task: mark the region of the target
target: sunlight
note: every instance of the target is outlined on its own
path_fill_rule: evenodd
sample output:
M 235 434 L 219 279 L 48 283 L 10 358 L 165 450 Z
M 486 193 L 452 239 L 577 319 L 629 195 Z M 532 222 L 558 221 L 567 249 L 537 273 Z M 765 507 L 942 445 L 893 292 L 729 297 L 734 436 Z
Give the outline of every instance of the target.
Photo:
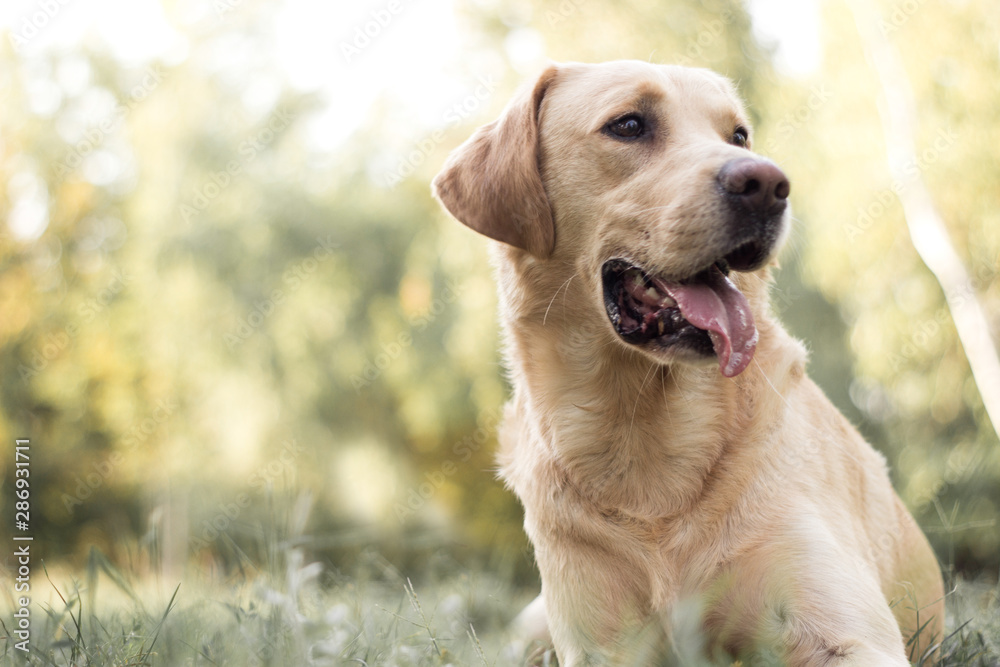
M 271 40 L 256 40 L 253 47 L 269 49 L 285 84 L 301 92 L 318 92 L 325 106 L 308 125 L 314 151 L 333 151 L 363 125 L 373 104 L 384 97 L 402 109 L 411 124 L 406 133 L 415 135 L 446 124 L 444 101 L 453 100 L 465 92 L 460 78 L 459 37 L 452 2 L 412 3 L 399 0 L 368 0 L 357 3 L 329 3 L 322 0 L 285 0 L 277 12 Z M 92 40 L 100 41 L 122 64 L 139 67 L 155 61 L 177 64 L 188 56 L 184 29 L 193 29 L 199 21 L 220 22 L 236 20 L 245 0 L 217 0 L 211 3 L 179 2 L 168 14 L 156 0 L 15 0 L 0 7 L 0 28 L 24 59 L 29 62 Z M 276 91 L 265 82 L 248 90 L 247 101 L 272 99 Z
M 796 77 L 805 77 L 818 70 L 822 56 L 819 8 L 817 0 L 748 0 L 746 5 L 752 19 L 754 32 L 763 45 L 773 45 L 775 49 L 774 58 L 776 68 L 781 72 Z

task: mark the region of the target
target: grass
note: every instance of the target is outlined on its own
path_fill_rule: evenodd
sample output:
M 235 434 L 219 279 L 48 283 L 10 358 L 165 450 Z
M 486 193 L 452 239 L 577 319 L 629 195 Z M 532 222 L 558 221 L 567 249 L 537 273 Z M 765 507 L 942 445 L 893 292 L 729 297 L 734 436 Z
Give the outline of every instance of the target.
M 535 592 L 517 589 L 484 567 L 467 568 L 440 551 L 413 580 L 376 553 L 367 553 L 348 575 L 307 560 L 304 516 L 290 519 L 284 538 L 271 537 L 273 560 L 254 576 L 242 575 L 227 582 L 209 582 L 203 574 L 163 587 L 133 581 L 94 549 L 81 581 L 69 574 L 34 573 L 31 652 L 26 656 L 14 648 L 12 605 L 0 615 L 0 663 L 71 667 L 209 666 L 278 667 L 358 665 L 403 667 L 486 666 L 524 665 L 525 648 L 513 648 L 504 628 Z M 949 634 L 940 645 L 940 666 L 1000 667 L 1000 587 L 959 580 L 949 595 Z M 550 651 L 537 656 L 536 664 L 556 665 Z M 48 587 L 49 603 L 41 603 L 43 587 Z M 727 660 L 698 666 L 729 665 Z M 760 658 L 743 663 L 758 667 Z
M 962 581 L 958 581 L 948 599 L 949 632 L 942 643 L 939 665 L 943 667 L 958 667 L 967 665 L 974 667 L 1000 667 L 1000 584 L 994 587 Z
M 511 650 L 503 627 L 528 599 L 503 582 L 482 573 L 469 573 L 452 563 L 452 575 L 415 584 L 374 554 L 361 572 L 350 577 L 324 574 L 292 552 L 285 582 L 247 581 L 210 588 L 180 585 L 168 599 L 155 605 L 136 593 L 107 562 L 100 566 L 102 587 L 109 581 L 130 603 L 108 609 L 89 610 L 85 601 L 95 596 L 78 582 L 56 589 L 58 602 L 33 619 L 31 653 L 25 661 L 9 637 L 0 641 L 0 663 L 67 666 L 237 665 L 250 667 L 314 665 L 387 665 L 406 667 L 477 665 L 495 666 L 523 664 L 523 651 Z M 1000 609 L 995 588 L 962 583 L 952 595 L 953 629 L 941 646 L 941 666 L 1000 666 Z M 541 661 L 556 664 L 552 656 L 543 656 Z M 4 618 L 4 631 L 12 619 Z
M 167 600 L 154 602 L 156 593 L 138 593 L 105 560 L 96 578 L 89 572 L 86 579 L 99 582 L 97 592 L 74 580 L 61 586 L 45 582 L 55 593 L 56 603 L 33 615 L 30 653 L 26 659 L 15 649 L 10 629 L 16 627 L 9 612 L 3 615 L 0 630 L 0 664 L 67 666 L 221 665 L 256 666 L 341 665 L 492 665 L 517 664 L 513 657 L 504 655 L 504 626 L 526 599 L 513 593 L 508 585 L 485 574 L 465 572 L 442 556 L 436 569 L 448 568 L 456 573 L 445 579 L 431 576 L 422 584 L 414 584 L 377 555 L 371 554 L 361 572 L 348 577 L 322 572 L 294 550 L 289 553 L 289 567 L 284 581 L 271 581 L 268 576 L 216 586 L 181 584 Z M 124 603 L 101 604 L 100 599 L 106 586 L 109 598 Z M 87 602 L 96 596 L 96 607 Z

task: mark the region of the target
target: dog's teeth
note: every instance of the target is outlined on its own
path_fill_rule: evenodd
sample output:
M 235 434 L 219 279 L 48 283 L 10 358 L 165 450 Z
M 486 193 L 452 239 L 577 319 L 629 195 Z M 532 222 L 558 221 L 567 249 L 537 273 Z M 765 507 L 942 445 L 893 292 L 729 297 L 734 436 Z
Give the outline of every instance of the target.
M 676 300 L 668 296 L 663 296 L 660 305 L 664 307 L 676 307 L 677 305 Z
M 648 287 L 645 292 L 646 297 L 653 301 L 658 301 L 661 296 L 660 292 L 654 287 Z

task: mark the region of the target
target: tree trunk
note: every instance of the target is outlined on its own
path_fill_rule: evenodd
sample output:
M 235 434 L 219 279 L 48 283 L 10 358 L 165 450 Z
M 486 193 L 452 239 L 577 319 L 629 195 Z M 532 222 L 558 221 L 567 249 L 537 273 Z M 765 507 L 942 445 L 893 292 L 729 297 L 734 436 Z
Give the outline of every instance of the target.
M 886 143 L 889 165 L 894 177 L 908 184 L 898 193 L 911 240 L 919 256 L 940 284 L 986 410 L 995 432 L 1000 428 L 1000 360 L 989 330 L 989 325 L 962 262 L 949 238 L 946 226 L 936 210 L 921 174 L 903 173 L 908 165 L 918 164 L 914 138 L 916 126 L 915 114 L 916 101 L 897 50 L 880 28 L 884 24 L 875 8 L 864 0 L 848 0 L 862 39 L 868 61 L 876 71 L 885 98 L 879 108 Z

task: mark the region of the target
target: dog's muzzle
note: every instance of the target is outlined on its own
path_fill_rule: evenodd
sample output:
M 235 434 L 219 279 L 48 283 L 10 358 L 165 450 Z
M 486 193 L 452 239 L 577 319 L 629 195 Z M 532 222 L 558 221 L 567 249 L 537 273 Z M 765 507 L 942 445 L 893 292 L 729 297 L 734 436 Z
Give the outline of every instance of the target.
M 764 265 L 772 255 L 782 234 L 790 185 L 783 172 L 775 164 L 761 158 L 747 157 L 731 160 L 723 165 L 717 176 L 718 188 L 728 210 L 726 226 L 730 240 L 729 250 L 706 268 L 680 281 L 659 276 L 624 258 L 609 259 L 601 268 L 606 312 L 618 336 L 628 344 L 663 350 L 675 346 L 700 356 L 717 356 L 722 374 L 731 378 L 741 373 L 752 360 L 759 337 L 748 300 L 729 278 L 729 270 L 752 271 Z

